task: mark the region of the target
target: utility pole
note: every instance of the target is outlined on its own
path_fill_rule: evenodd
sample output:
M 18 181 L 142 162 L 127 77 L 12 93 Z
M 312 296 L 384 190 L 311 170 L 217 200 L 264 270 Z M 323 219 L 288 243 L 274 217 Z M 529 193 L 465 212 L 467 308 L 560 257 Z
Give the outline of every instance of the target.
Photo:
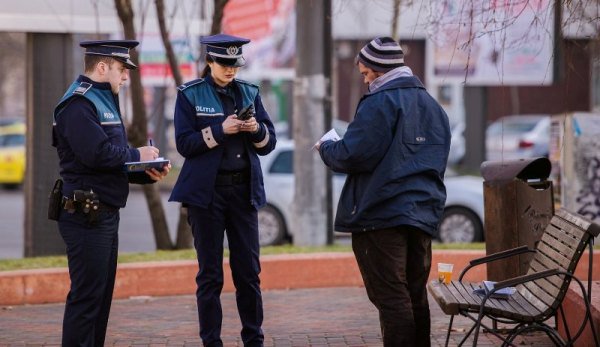
M 317 152 L 312 148 L 315 143 L 331 125 L 330 109 L 330 56 L 331 48 L 330 11 L 331 5 L 330 0 L 323 1 L 296 1 L 296 47 L 297 57 L 294 87 L 293 134 L 295 147 L 294 160 L 295 190 L 291 228 L 291 233 L 294 237 L 294 244 L 299 246 L 316 245 L 325 245 L 330 238 L 331 220 L 327 212 L 331 210 L 331 179 Z

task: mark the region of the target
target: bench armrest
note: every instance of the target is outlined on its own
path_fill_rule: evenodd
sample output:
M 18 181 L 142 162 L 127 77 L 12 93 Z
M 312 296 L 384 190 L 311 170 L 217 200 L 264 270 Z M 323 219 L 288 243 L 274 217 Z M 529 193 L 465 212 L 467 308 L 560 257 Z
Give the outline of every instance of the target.
M 474 259 L 470 261 L 468 266 L 463 269 L 459 277 L 459 281 L 461 281 L 464 275 L 472 268 L 479 265 L 498 260 L 529 252 L 535 253 L 536 251 L 528 248 L 528 247 L 524 245 L 519 247 L 518 247 L 504 251 L 499 252 L 479 258 Z
M 514 287 L 519 284 L 521 284 L 543 278 L 551 276 L 560 274 L 562 272 L 557 269 L 549 269 L 542 271 L 525 275 L 519 276 L 513 278 L 498 282 L 494 286 L 494 291 L 497 290 L 508 287 Z

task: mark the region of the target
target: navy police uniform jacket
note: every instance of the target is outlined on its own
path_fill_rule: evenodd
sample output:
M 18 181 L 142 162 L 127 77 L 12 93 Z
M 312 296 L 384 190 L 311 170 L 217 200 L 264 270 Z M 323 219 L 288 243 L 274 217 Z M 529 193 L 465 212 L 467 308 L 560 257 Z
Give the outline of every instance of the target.
M 262 173 L 258 155 L 265 155 L 269 153 L 275 148 L 276 140 L 273 125 L 261 102 L 258 86 L 238 79 L 233 81 L 241 93 L 242 105 L 237 105 L 239 110 L 254 102 L 256 120 L 259 125 L 259 131 L 255 134 L 245 132 L 229 136 L 223 132 L 222 124 L 227 116 L 215 89 L 208 80 L 210 76 L 206 79 L 198 79 L 187 83 L 179 87 L 174 116 L 176 143 L 177 150 L 185 159 L 177 181 L 172 191 L 169 201 L 176 201 L 189 205 L 205 208 L 212 202 L 216 177 L 223 158 L 224 146 L 231 136 L 244 136 L 243 145 L 248 156 L 250 169 L 250 204 L 257 209 L 266 204 Z
M 120 112 L 118 96 L 112 93 L 110 83 L 98 83 L 82 75 L 70 86 L 55 109 L 54 113 L 53 136 L 53 144 L 57 149 L 59 157 L 60 173 L 64 181 L 63 196 L 72 196 L 74 190 L 92 190 L 97 193 L 101 202 L 114 207 L 124 207 L 129 192 L 128 177 L 123 168 L 125 162 L 132 161 L 139 161 L 140 157 L 138 149 L 128 147 L 126 135 Z M 131 182 L 135 183 L 150 183 L 148 182 Z
M 319 151 L 324 163 L 335 171 L 349 174 L 339 200 L 335 223 L 335 230 L 346 232 L 360 232 L 390 228 L 402 225 L 414 226 L 435 237 L 447 197 L 443 179 L 450 146 L 450 134 L 448 118 L 442 108 L 427 92 L 418 78 L 411 76 L 393 79 L 372 93 L 365 94 L 359 102 L 355 117 L 341 141 L 324 141 Z

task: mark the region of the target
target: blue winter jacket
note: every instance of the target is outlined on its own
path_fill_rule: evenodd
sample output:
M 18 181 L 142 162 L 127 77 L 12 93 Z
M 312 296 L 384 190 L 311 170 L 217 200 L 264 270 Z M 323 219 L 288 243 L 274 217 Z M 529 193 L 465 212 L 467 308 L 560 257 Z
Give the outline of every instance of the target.
M 447 116 L 441 107 L 427 92 L 417 77 L 397 77 L 372 93 L 365 94 L 359 102 L 355 116 L 342 140 L 336 142 L 328 141 L 321 144 L 320 153 L 324 163 L 335 171 L 348 174 L 339 202 L 335 222 L 335 230 L 345 232 L 361 232 L 388 228 L 404 225 L 414 226 L 433 236 L 437 235 L 437 228 L 442 215 L 446 197 L 446 191 L 443 181 L 450 145 L 450 130 Z
M 223 145 L 231 137 L 223 132 L 222 124 L 226 117 L 221 104 L 214 88 L 204 79 L 199 79 L 187 83 L 179 87 L 174 116 L 175 133 L 177 150 L 185 159 L 184 163 L 169 200 L 203 208 L 208 207 L 213 200 L 215 181 L 223 154 Z M 251 178 L 250 185 L 251 195 L 249 203 L 257 209 L 265 205 L 266 201 L 262 172 L 258 155 L 265 155 L 269 153 L 275 148 L 276 140 L 273 124 L 263 106 L 257 86 L 241 80 L 236 79 L 233 83 L 237 84 L 242 94 L 243 108 L 253 102 L 256 112 L 255 116 L 261 130 L 256 134 L 245 133 L 236 135 L 245 137 L 244 144 L 249 157 Z

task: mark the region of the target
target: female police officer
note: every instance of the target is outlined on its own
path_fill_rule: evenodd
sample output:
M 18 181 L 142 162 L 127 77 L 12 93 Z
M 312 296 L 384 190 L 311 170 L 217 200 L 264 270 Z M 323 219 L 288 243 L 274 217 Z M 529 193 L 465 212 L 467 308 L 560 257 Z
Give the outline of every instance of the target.
M 59 231 L 66 245 L 71 286 L 66 302 L 63 324 L 62 346 L 103 346 L 105 337 L 116 274 L 118 242 L 119 208 L 125 206 L 129 190 L 128 183 L 152 183 L 159 180 L 170 171 L 168 165 L 160 172 L 155 169 L 129 176 L 123 170 L 124 162 L 156 159 L 159 149 L 149 146 L 129 148 L 119 106 L 118 92 L 129 76 L 129 70 L 138 68 L 130 59 L 129 50 L 138 45 L 137 41 L 129 40 L 81 41 L 80 46 L 85 48 L 85 75 L 81 75 L 68 89 L 54 111 L 53 144 L 57 149 L 62 179 L 64 180 L 62 210 L 58 218 Z M 90 207 L 86 202 L 87 198 L 92 202 Z
M 226 231 L 230 250 L 230 261 L 239 314 L 242 322 L 241 336 L 245 346 L 262 346 L 264 337 L 261 326 L 263 317 L 259 275 L 260 271 L 257 210 L 266 203 L 258 155 L 265 155 L 274 149 L 276 140 L 272 123 L 262 104 L 257 86 L 234 78 L 245 61 L 242 54 L 242 46 L 251 40 L 220 34 L 203 38 L 201 42 L 206 45 L 206 67 L 201 78 L 187 83 L 179 87 L 174 118 L 177 151 L 186 159 L 169 201 L 179 201 L 188 207 L 188 220 L 192 228 L 199 267 L 196 292 L 201 338 L 205 346 L 223 346 L 220 337 L 222 318 L 220 295 L 223 284 L 223 253 L 224 231 Z M 251 105 L 256 114 L 245 121 L 237 113 Z

